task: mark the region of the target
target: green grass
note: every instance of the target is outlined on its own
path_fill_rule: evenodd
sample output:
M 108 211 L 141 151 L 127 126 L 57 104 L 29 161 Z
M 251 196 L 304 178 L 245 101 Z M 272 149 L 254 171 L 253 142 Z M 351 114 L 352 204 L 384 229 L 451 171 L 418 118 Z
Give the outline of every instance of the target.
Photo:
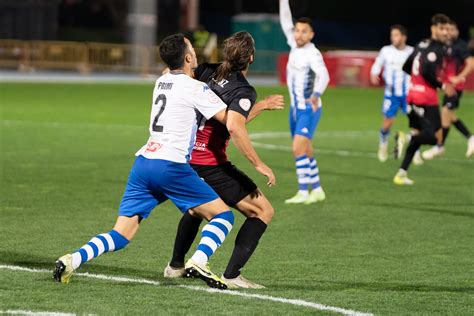
M 264 187 L 265 180 L 231 146 L 230 156 L 234 162 L 254 178 L 275 207 L 277 214 L 243 273 L 248 277 L 267 286 L 266 290 L 245 292 L 302 300 L 377 314 L 442 314 L 465 315 L 474 313 L 474 221 L 473 160 L 464 159 L 466 143 L 455 130 L 451 131 L 445 157 L 411 169 L 410 174 L 416 181 L 415 187 L 397 187 L 390 182 L 400 163 L 392 159 L 381 165 L 373 155 L 377 148 L 382 89 L 329 89 L 324 98 L 324 113 L 314 141 L 322 182 L 328 197 L 324 203 L 311 206 L 287 206 L 282 202 L 296 191 L 293 160 L 289 151 L 290 137 L 261 139 L 257 142 L 283 146 L 282 150 L 258 149 L 259 154 L 276 172 L 278 185 L 271 189 Z M 135 151 L 146 142 L 152 85 L 72 84 L 2 84 L 0 88 L 1 117 L 0 264 L 46 269 L 51 269 L 56 258 L 81 246 L 97 233 L 109 231 L 113 223 Z M 116 282 L 77 277 L 67 286 L 52 282 L 49 274 L 14 271 L 0 269 L 0 309 L 67 312 L 83 314 L 328 314 L 306 307 L 191 290 L 168 285 L 203 285 L 197 280 L 168 281 L 162 278 L 162 270 L 169 259 L 180 214 L 168 201 L 153 212 L 129 247 L 117 253 L 105 255 L 81 268 L 82 272 L 153 279 L 162 282 L 162 286 Z M 252 132 L 287 132 L 287 111 L 265 113 L 248 126 Z M 225 267 L 243 216 L 237 215 L 236 228 L 212 259 L 212 269 L 220 273 Z M 459 115 L 474 129 L 474 94 L 466 93 Z M 286 94 L 286 88 L 258 88 L 259 97 L 278 92 Z M 399 116 L 395 129 L 406 129 L 406 118 Z

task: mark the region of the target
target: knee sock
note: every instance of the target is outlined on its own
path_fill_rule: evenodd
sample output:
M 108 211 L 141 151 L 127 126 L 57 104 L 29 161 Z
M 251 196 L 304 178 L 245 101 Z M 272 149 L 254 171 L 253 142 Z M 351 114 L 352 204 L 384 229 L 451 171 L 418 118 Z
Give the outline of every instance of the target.
M 321 187 L 319 174 L 319 170 L 316 159 L 313 157 L 311 157 L 309 158 L 310 164 L 309 163 L 310 169 L 310 177 L 309 181 L 312 189 L 314 190 L 319 188 Z
M 221 245 L 224 241 L 226 237 L 231 230 L 234 223 L 234 217 L 233 212 L 229 210 L 219 214 L 212 218 L 207 225 L 204 226 L 202 230 L 202 237 L 198 246 L 197 250 L 191 258 L 195 262 L 199 264 L 206 264 L 210 258 L 214 253 Z
M 443 147 L 445 143 L 448 135 L 449 133 L 450 128 L 449 127 L 445 128 L 443 126 L 442 131 L 443 138 L 441 144 Z
M 379 136 L 380 140 L 380 144 L 387 144 L 389 135 L 390 134 L 390 130 L 389 129 L 385 129 L 381 128 L 380 130 L 380 134 Z
M 84 263 L 93 259 L 101 255 L 106 252 L 110 252 L 117 251 L 125 247 L 129 242 L 125 237 L 116 231 L 113 230 L 107 233 L 100 234 L 91 239 L 88 243 L 83 246 L 78 250 L 72 254 L 72 265 L 74 270 Z
M 170 266 L 174 268 L 180 268 L 184 267 L 184 259 L 186 254 L 189 250 L 197 235 L 202 219 L 191 215 L 187 211 L 182 217 L 179 223 L 174 245 L 173 254 L 172 258 L 170 262 Z
M 470 131 L 469 130 L 459 118 L 457 121 L 453 122 L 453 124 L 466 138 L 470 138 L 471 134 L 472 135 Z
M 303 156 L 296 157 L 296 170 L 298 182 L 299 191 L 302 192 L 308 192 L 308 185 L 310 181 L 310 161 L 306 155 L 301 155 Z
M 257 218 L 248 218 L 241 227 L 237 235 L 233 252 L 226 269 L 224 275 L 225 278 L 230 279 L 236 278 L 240 275 L 240 271 L 250 258 L 257 246 L 261 237 L 266 230 L 267 226 L 264 222 Z

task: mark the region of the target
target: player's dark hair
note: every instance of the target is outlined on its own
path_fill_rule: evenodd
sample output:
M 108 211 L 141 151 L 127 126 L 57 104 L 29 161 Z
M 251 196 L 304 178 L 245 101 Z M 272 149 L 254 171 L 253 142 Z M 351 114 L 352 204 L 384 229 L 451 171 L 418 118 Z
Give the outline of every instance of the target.
M 297 19 L 296 18 L 295 24 L 298 23 L 307 24 L 311 27 L 312 31 L 314 29 L 313 25 L 313 21 L 309 18 L 305 17 L 301 17 Z
M 395 24 L 397 25 L 393 25 L 390 27 L 390 31 L 394 30 L 398 30 L 402 35 L 407 36 L 407 30 L 404 26 L 400 24 Z
M 164 38 L 159 47 L 160 57 L 169 68 L 171 70 L 175 70 L 183 67 L 185 54 L 188 53 L 188 46 L 185 41 L 185 38 L 183 34 L 179 33 L 180 34 L 174 34 Z
M 434 15 L 433 15 L 431 19 L 431 24 L 432 26 L 440 24 L 446 24 L 450 23 L 451 20 L 447 15 L 439 13 Z
M 227 78 L 232 71 L 241 71 L 247 69 L 251 61 L 251 57 L 255 52 L 255 47 L 254 40 L 250 33 L 245 31 L 241 31 L 234 34 L 225 40 L 223 46 L 223 56 L 224 60 L 222 64 L 217 68 L 215 80 L 220 81 Z
M 457 27 L 458 27 L 457 22 L 451 19 L 450 18 L 449 24 L 454 26 Z

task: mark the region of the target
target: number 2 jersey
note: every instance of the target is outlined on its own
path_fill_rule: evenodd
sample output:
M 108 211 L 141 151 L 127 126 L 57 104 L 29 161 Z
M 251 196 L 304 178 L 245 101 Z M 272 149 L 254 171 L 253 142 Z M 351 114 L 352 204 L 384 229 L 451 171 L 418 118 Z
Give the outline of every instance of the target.
M 148 142 L 135 154 L 137 156 L 141 155 L 149 159 L 159 159 L 171 161 L 179 163 L 185 163 L 189 161 L 194 144 L 199 121 L 202 117 L 209 119 L 228 106 L 211 90 L 207 84 L 196 80 L 185 74 L 174 74 L 168 73 L 157 79 L 153 92 L 152 108 L 150 119 L 150 136 Z
M 233 71 L 228 78 L 219 82 L 215 82 L 216 71 L 220 64 L 215 64 L 203 63 L 195 71 L 195 78 L 202 82 L 206 82 L 209 86 L 222 100 L 228 106 L 228 110 L 237 112 L 247 118 L 256 100 L 256 91 L 248 82 L 244 76 L 240 71 Z M 196 135 L 196 140 L 192 154 L 191 164 L 202 165 L 217 165 L 228 162 L 226 151 L 229 142 L 230 136 L 226 126 L 213 119 L 209 120 L 202 119 L 202 121 Z
M 446 50 L 445 45 L 441 42 L 430 39 L 421 42 L 417 45 L 414 51 L 409 57 L 403 66 L 403 70 L 407 73 L 411 75 L 411 86 L 408 93 L 407 102 L 410 104 L 426 106 L 438 106 L 438 100 L 437 89 L 442 87 L 442 82 Z

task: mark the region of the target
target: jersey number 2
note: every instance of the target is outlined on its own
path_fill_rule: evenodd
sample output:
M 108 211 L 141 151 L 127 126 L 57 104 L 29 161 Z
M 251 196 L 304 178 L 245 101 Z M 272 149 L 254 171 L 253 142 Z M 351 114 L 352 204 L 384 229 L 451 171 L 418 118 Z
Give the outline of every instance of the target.
M 163 128 L 164 129 L 162 125 L 157 125 L 160 117 L 163 113 L 165 109 L 167 100 L 166 96 L 164 94 L 160 94 L 156 99 L 154 104 L 156 105 L 161 101 L 162 103 L 160 109 L 158 113 L 155 117 L 152 126 L 152 130 L 155 132 L 163 132 Z

